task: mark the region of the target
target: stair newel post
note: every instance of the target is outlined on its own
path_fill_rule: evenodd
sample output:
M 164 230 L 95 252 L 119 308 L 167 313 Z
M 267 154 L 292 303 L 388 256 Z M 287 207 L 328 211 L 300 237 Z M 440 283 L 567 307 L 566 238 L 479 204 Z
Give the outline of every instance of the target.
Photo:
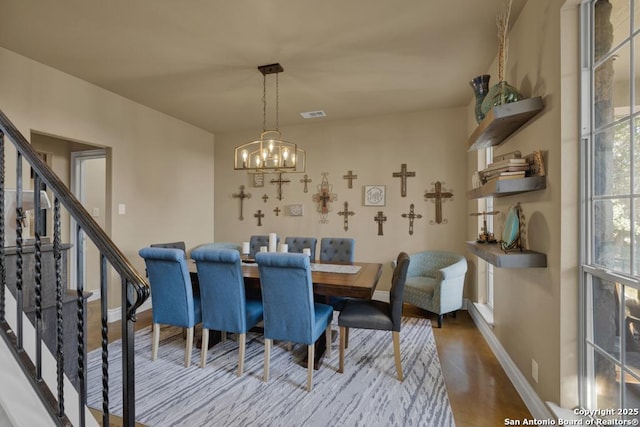
M 6 276 L 5 253 L 5 222 L 6 218 L 5 205 L 5 157 L 4 150 L 5 146 L 4 141 L 4 133 L 0 132 L 0 281 L 0 322 L 4 322 L 6 313 L 5 308 L 6 301 L 5 290 Z
M 17 330 L 16 338 L 17 340 L 16 346 L 19 351 L 23 351 L 23 324 L 22 320 L 23 306 L 23 253 L 22 230 L 23 209 L 22 178 L 22 154 L 18 151 L 16 163 L 16 306 L 17 320 L 16 318 Z
M 121 303 L 122 311 L 122 360 L 123 382 L 123 425 L 133 427 L 135 424 L 135 388 L 134 365 L 134 330 L 135 312 L 132 311 L 133 306 L 131 299 L 130 291 L 133 295 L 133 285 L 123 277 L 122 280 L 122 299 Z
M 109 387 L 108 383 L 109 379 L 108 362 L 108 298 L 107 275 L 107 261 L 105 256 L 101 253 L 100 257 L 101 261 L 100 268 L 100 282 L 101 302 L 102 342 L 102 377 L 103 413 L 103 421 L 102 425 L 106 426 L 110 425 L 109 420 Z
M 42 378 L 42 292 L 42 250 L 39 225 L 41 212 L 40 193 L 40 186 L 41 180 L 37 173 L 34 175 L 34 190 L 33 194 L 34 200 L 35 228 L 35 328 L 36 336 L 35 340 L 36 356 L 36 379 L 40 381 Z

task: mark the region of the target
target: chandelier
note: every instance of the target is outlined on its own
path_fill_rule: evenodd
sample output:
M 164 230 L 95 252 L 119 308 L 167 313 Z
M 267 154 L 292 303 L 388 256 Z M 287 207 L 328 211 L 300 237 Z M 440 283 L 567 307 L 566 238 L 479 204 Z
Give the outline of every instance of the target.
M 279 127 L 279 82 L 278 77 L 279 73 L 284 71 L 279 63 L 259 66 L 258 70 L 263 74 L 263 126 L 260 138 L 243 144 L 235 148 L 234 157 L 234 169 L 256 173 L 273 172 L 304 172 L 306 159 L 305 152 L 294 143 L 283 140 Z M 271 74 L 275 74 L 275 129 L 267 129 L 267 77 Z

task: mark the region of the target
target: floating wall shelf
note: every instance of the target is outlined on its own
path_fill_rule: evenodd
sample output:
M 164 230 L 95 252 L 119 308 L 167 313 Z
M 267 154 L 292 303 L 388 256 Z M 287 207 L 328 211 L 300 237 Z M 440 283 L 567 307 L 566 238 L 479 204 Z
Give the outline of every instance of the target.
M 469 138 L 468 143 L 469 151 L 498 145 L 502 143 L 525 123 L 535 116 L 543 107 L 541 97 L 534 97 L 515 102 L 493 107 L 487 113 L 485 117 Z
M 474 199 L 488 197 L 502 197 L 525 192 L 538 190 L 546 188 L 546 176 L 535 176 L 533 177 L 528 177 L 515 179 L 501 180 L 494 180 L 467 192 L 467 199 Z
M 467 241 L 467 247 L 472 253 L 499 268 L 545 268 L 547 265 L 546 254 L 528 250 L 520 251 L 516 250 L 506 253 L 500 248 L 499 244 L 481 244 L 474 241 Z

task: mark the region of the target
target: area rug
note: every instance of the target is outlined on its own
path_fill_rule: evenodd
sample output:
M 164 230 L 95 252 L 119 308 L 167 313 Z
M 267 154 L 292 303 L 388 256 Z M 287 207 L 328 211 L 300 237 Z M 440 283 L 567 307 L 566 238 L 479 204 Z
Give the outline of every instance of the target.
M 136 421 L 149 426 L 394 426 L 455 426 L 444 382 L 429 319 L 403 318 L 401 337 L 401 358 L 405 379 L 400 383 L 396 377 L 392 341 L 390 332 L 354 329 L 350 330 L 349 343 L 345 356 L 345 370 L 343 374 L 338 373 L 338 343 L 334 342 L 332 355 L 323 359 L 320 369 L 315 371 L 313 390 L 309 393 L 305 390 L 307 369 L 300 364 L 306 353 L 306 346 L 295 345 L 290 352 L 285 343 L 275 343 L 272 349 L 269 382 L 263 382 L 263 336 L 251 332 L 247 336 L 244 377 L 236 377 L 238 350 L 236 342 L 230 339 L 209 349 L 206 368 L 199 368 L 200 350 L 193 350 L 191 367 L 184 368 L 184 341 L 180 328 L 162 327 L 157 361 L 151 361 L 151 328 L 142 329 L 135 335 Z M 110 413 L 122 415 L 120 341 L 109 345 Z M 88 406 L 98 409 L 102 407 L 101 352 L 96 350 L 88 354 Z

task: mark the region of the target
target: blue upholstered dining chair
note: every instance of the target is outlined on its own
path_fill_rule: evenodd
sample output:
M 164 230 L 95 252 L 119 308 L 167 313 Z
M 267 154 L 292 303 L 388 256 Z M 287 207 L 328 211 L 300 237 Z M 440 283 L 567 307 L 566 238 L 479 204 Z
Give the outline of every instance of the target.
M 353 263 L 355 256 L 355 239 L 349 238 L 321 238 L 320 257 L 320 261 L 323 262 L 346 263 Z M 340 311 L 348 298 L 335 296 L 329 298 L 328 302 L 335 310 Z
M 261 246 L 269 246 L 269 235 L 252 235 L 250 238 L 250 251 L 249 255 L 251 258 L 255 258 L 255 254 L 259 251 Z M 280 241 L 280 237 L 278 235 L 276 238 L 276 247 L 278 247 Z
M 312 283 L 309 257 L 303 254 L 291 253 L 256 253 L 256 259 L 259 269 L 264 309 L 264 329 L 265 345 L 264 368 L 264 382 L 268 381 L 270 352 L 273 340 L 306 344 L 308 350 L 307 391 L 311 391 L 313 380 L 314 343 L 326 331 L 327 352 L 330 354 L 331 334 L 330 327 L 333 314 L 332 306 L 314 303 Z
M 152 352 L 152 361 L 157 358 L 160 328 L 161 324 L 177 326 L 187 329 L 185 357 L 185 366 L 190 367 L 191 354 L 193 345 L 194 327 L 202 321 L 200 299 L 198 295 L 194 295 L 184 252 L 180 249 L 171 248 L 149 247 L 140 250 L 139 255 L 144 258 L 151 290 L 153 327 Z
M 401 252 L 397 259 L 393 274 L 389 303 L 373 300 L 349 299 L 344 305 L 340 313 L 338 320 L 340 331 L 339 372 L 342 373 L 344 369 L 344 355 L 346 343 L 346 338 L 349 328 L 355 328 L 392 331 L 397 378 L 402 382 L 403 376 L 400 355 L 400 335 L 404 288 L 410 261 L 409 254 Z
M 307 248 L 310 249 L 310 260 L 315 262 L 316 258 L 316 254 L 317 238 L 313 237 L 286 237 L 285 242 L 288 246 L 288 252 L 293 253 L 303 253 L 303 250 Z
M 263 317 L 263 306 L 261 300 L 246 299 L 240 255 L 237 249 L 218 249 L 202 247 L 193 250 L 190 255 L 196 262 L 202 309 L 202 318 L 203 328 L 202 335 L 201 368 L 206 365 L 209 330 L 216 330 L 238 334 L 239 355 L 237 376 L 242 376 L 243 372 L 246 337 L 247 331 L 261 321 Z

